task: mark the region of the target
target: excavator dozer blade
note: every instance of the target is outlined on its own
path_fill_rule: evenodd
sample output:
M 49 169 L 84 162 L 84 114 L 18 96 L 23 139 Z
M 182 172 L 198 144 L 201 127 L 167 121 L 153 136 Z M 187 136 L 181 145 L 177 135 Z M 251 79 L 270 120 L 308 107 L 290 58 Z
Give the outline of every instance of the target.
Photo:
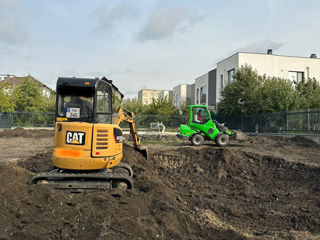
M 249 137 L 245 134 L 239 131 L 234 131 L 234 136 L 235 140 L 242 142 L 243 141 L 249 141 Z

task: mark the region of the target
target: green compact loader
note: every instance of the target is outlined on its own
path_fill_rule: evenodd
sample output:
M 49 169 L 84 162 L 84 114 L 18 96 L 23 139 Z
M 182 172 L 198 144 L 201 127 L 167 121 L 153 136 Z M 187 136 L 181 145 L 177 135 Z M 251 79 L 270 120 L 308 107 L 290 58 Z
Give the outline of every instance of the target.
M 243 133 L 230 130 L 222 124 L 213 119 L 215 115 L 212 111 L 209 111 L 208 106 L 204 105 L 189 105 L 189 116 L 188 125 L 180 125 L 180 134 L 177 136 L 182 139 L 188 139 L 192 145 L 196 146 L 200 146 L 206 140 L 215 141 L 217 145 L 222 147 L 228 145 L 230 141 L 229 138 L 234 138 L 240 141 L 245 141 L 249 138 Z

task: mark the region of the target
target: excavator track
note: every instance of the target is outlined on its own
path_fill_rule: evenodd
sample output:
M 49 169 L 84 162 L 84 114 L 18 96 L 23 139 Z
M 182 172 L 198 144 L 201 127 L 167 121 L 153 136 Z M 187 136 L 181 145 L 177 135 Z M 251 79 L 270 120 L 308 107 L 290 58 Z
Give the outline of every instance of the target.
M 117 169 L 126 170 L 125 172 L 128 172 L 129 175 L 132 179 L 133 175 L 133 171 L 130 165 L 124 162 L 121 162 L 119 163 L 111 169 L 116 171 Z
M 95 172 L 77 172 L 59 171 L 59 169 L 55 169 L 55 170 L 38 174 L 31 179 L 31 184 L 47 184 L 54 188 L 59 189 L 66 189 L 78 191 L 84 189 L 110 189 L 117 188 L 118 185 L 125 183 L 127 189 L 134 189 L 132 178 L 129 174 L 120 172 L 115 172 L 110 170 L 106 170 Z

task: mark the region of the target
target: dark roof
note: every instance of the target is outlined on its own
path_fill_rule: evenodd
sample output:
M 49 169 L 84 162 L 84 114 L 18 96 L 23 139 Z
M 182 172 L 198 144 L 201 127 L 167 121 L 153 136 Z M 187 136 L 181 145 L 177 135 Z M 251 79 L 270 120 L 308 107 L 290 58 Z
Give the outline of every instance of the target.
M 52 91 L 52 89 L 51 89 L 47 86 L 38 80 L 31 76 L 18 77 L 10 75 L 7 77 L 5 77 L 5 79 L 1 81 L 0 80 L 0 84 L 2 84 L 6 83 L 10 85 L 11 86 L 16 86 L 20 84 L 23 81 L 27 79 L 28 79 L 37 85 L 43 87 L 47 88 Z

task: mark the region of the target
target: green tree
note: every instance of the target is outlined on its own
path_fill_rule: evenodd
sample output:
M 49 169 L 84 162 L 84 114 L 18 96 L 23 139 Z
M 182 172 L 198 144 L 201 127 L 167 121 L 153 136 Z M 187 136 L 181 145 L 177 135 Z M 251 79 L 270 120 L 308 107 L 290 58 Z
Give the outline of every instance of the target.
M 122 100 L 118 97 L 116 95 L 112 95 L 112 112 L 116 112 L 119 106 L 120 107 L 122 103 Z
M 233 76 L 234 80 L 233 82 L 228 84 L 224 89 L 221 94 L 221 100 L 218 106 L 218 110 L 219 114 L 223 114 L 228 115 L 242 113 L 249 114 L 247 113 L 261 112 L 263 103 L 261 98 L 259 97 L 261 88 L 266 77 L 259 76 L 257 72 L 253 70 L 251 66 L 246 65 L 240 67 Z
M 12 95 L 15 103 L 15 111 L 22 112 L 41 112 L 46 110 L 46 97 L 42 94 L 41 90 L 38 85 L 34 82 L 32 77 L 30 76 L 26 76 L 18 86 L 14 88 Z
M 309 79 L 307 80 L 303 80 L 296 84 L 296 88 L 299 104 L 300 109 L 305 109 L 320 108 L 320 87 L 319 82 L 315 79 Z
M 9 88 L 8 84 L 4 84 L 0 85 L 0 112 L 10 112 L 14 111 L 15 105 L 10 94 L 11 89 Z
M 128 110 L 135 113 L 135 115 L 142 115 L 146 113 L 147 105 L 142 104 L 138 99 L 134 98 L 130 99 L 125 99 L 123 102 L 123 107 Z
M 189 113 L 189 108 L 187 107 L 191 104 L 190 103 L 186 101 L 181 105 L 180 110 L 181 115 L 187 116 Z
M 52 91 L 51 95 L 48 97 L 44 97 L 45 105 L 45 110 L 43 111 L 48 112 L 55 112 L 56 101 L 56 97 L 55 92 Z
M 172 103 L 172 99 L 167 98 L 169 97 L 164 97 L 166 98 L 154 99 L 153 98 L 152 103 L 147 106 L 147 109 L 146 114 L 155 115 L 179 115 L 179 113 L 178 111 Z
M 258 94 L 259 102 L 263 102 L 260 112 L 276 112 L 289 111 L 294 110 L 298 108 L 299 101 L 297 97 L 297 93 L 294 88 L 291 81 L 284 79 L 278 78 L 272 77 L 274 78 L 268 78 L 263 82 L 263 86 L 261 87 L 260 96 Z

